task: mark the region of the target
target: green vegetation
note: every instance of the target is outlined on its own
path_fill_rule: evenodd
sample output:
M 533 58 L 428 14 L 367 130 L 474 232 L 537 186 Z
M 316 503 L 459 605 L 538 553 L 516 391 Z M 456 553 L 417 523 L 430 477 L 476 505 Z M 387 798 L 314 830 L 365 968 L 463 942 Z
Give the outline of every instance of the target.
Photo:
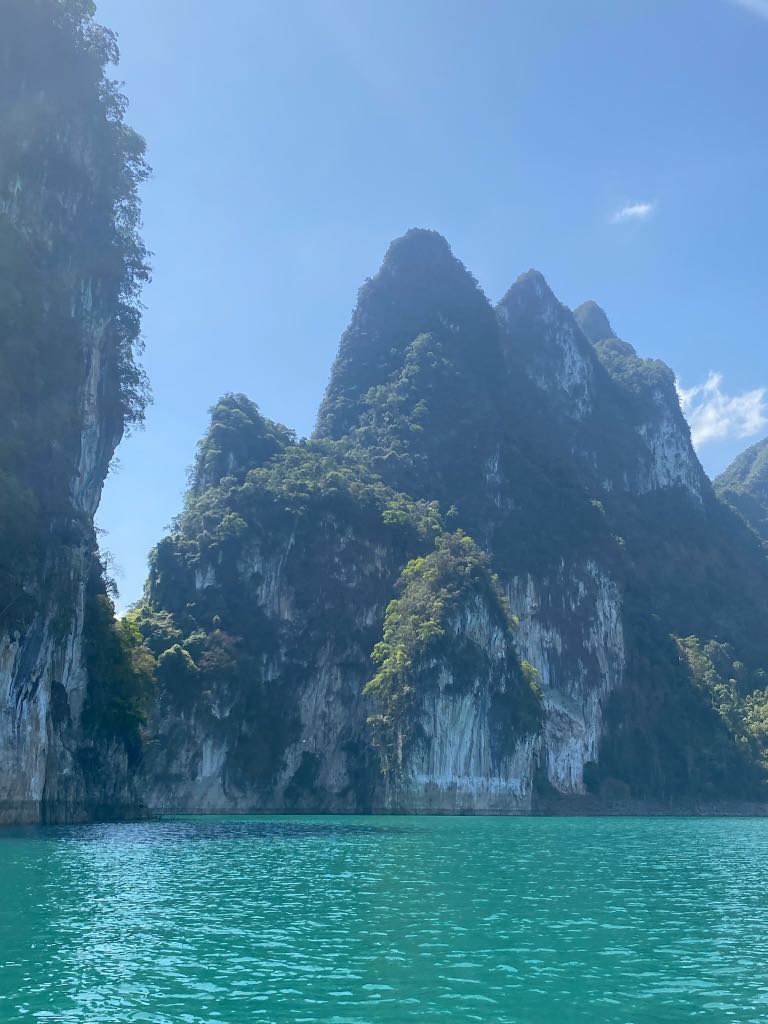
M 743 663 L 734 659 L 730 646 L 712 641 L 703 644 L 695 636 L 677 640 L 680 649 L 690 668 L 694 681 L 706 694 L 730 732 L 752 761 L 760 763 L 768 771 L 768 673 L 762 669 L 750 673 Z
M 342 338 L 328 388 L 318 416 L 318 436 L 340 438 L 357 425 L 369 391 L 402 375 L 404 353 L 419 336 L 429 335 L 444 348 L 444 357 L 455 370 L 467 369 L 465 388 L 481 377 L 487 383 L 494 379 L 489 370 L 501 368 L 493 312 L 474 278 L 452 253 L 446 240 L 435 231 L 412 229 L 391 244 L 378 274 L 361 287 L 352 321 Z M 428 402 L 428 393 L 419 396 Z
M 669 394 L 674 392 L 674 372 L 661 360 L 639 358 L 631 344 L 616 338 L 599 341 L 594 348 L 602 364 L 606 369 L 613 381 L 630 394 L 644 397 L 654 390 Z
M 419 707 L 426 688 L 436 685 L 436 663 L 443 660 L 459 686 L 472 687 L 476 684 L 498 689 L 494 696 L 507 713 L 504 717 L 504 740 L 511 745 L 516 734 L 533 730 L 539 723 L 538 690 L 529 665 L 524 669 L 517 663 L 512 634 L 516 622 L 495 578 L 490 571 L 490 561 L 469 536 L 460 531 L 437 537 L 434 551 L 409 561 L 396 584 L 401 595 L 390 603 L 385 615 L 383 639 L 374 647 L 372 656 L 379 669 L 365 687 L 365 694 L 371 697 L 379 710 L 369 720 L 387 773 L 402 769 L 408 746 L 417 734 Z M 500 679 L 494 678 L 494 666 L 479 639 L 452 632 L 462 611 L 471 612 L 471 598 L 477 597 L 493 625 L 504 633 L 507 651 Z
M 712 641 L 703 644 L 694 636 L 680 641 L 666 633 L 662 618 L 631 605 L 625 614 L 628 641 L 626 685 L 608 699 L 605 714 L 608 728 L 601 745 L 599 762 L 585 771 L 585 782 L 593 792 L 615 797 L 669 801 L 766 798 L 765 751 L 757 728 L 750 738 L 738 711 L 746 695 L 737 696 L 729 679 L 719 674 L 730 656 L 727 647 Z M 743 685 L 763 686 L 762 674 L 749 674 L 744 666 L 736 667 Z M 757 719 L 764 696 L 762 690 L 756 690 L 753 713 Z M 712 657 L 720 668 L 715 671 Z M 727 670 L 733 670 L 732 657 Z
M 201 443 L 185 505 L 171 532 L 152 552 L 147 598 L 136 611 L 136 624 L 158 660 L 157 676 L 161 705 L 174 715 L 193 715 L 216 735 L 225 734 L 230 751 L 225 771 L 234 786 L 262 785 L 279 771 L 285 747 L 296 737 L 301 689 L 319 670 L 329 648 L 359 690 L 381 622 L 355 619 L 354 609 L 383 606 L 402 565 L 434 541 L 443 524 L 435 501 L 414 500 L 386 485 L 348 446 L 332 441 L 295 441 L 289 431 L 261 417 L 256 406 L 241 396 L 225 396 L 212 411 L 211 428 Z M 311 775 L 306 762 L 291 792 L 298 793 Z M 233 708 L 226 719 L 218 720 L 216 707 Z
M 125 746 L 132 764 L 137 764 L 141 756 L 141 737 L 155 693 L 156 660 L 144 641 L 134 612 L 116 621 L 113 602 L 108 592 L 103 569 L 95 559 L 86 594 L 84 635 L 84 661 L 89 681 L 88 696 L 83 715 L 83 729 L 86 739 L 117 739 Z
M 752 671 L 768 665 L 768 631 L 765 627 L 768 589 L 768 562 L 758 541 L 736 513 L 705 490 L 702 503 L 693 503 L 680 488 L 647 494 L 640 500 L 619 494 L 605 501 L 611 520 L 625 539 L 623 572 L 630 604 L 655 612 L 670 635 L 709 637 L 729 645 Z
M 218 484 L 226 476 L 242 478 L 247 471 L 262 465 L 296 439 L 294 434 L 286 428 L 263 417 L 254 403 L 242 394 L 227 394 L 210 410 L 211 422 L 207 434 L 199 443 L 193 475 L 194 489 L 198 493 Z
M 105 332 L 97 415 L 106 435 L 105 460 L 125 427 L 141 421 L 148 396 L 147 382 L 137 362 L 140 321 L 139 290 L 148 277 L 147 254 L 139 236 L 138 186 L 148 173 L 142 139 L 124 124 L 125 101 L 105 72 L 118 57 L 114 36 L 94 23 L 94 5 L 86 0 L 5 0 L 0 41 L 0 91 L 4 98 L 0 125 L 0 379 L 0 621 L 14 626 L 27 622 L 34 609 L 44 564 L 53 565 L 91 524 L 71 509 L 71 489 L 76 476 L 86 412 L 81 399 L 89 374 L 87 346 L 92 330 Z
M 715 499 L 690 451 L 690 474 L 673 487 L 649 487 L 656 452 L 653 430 L 678 431 L 672 462 L 689 443 L 669 368 L 614 337 L 602 311 L 587 309 L 598 343 L 590 344 L 535 271 L 521 277 L 498 320 L 471 276 L 435 232 L 412 231 L 391 246 L 380 272 L 364 285 L 335 363 L 313 440 L 297 440 L 242 395 L 225 395 L 212 411 L 211 427 L 201 442 L 183 511 L 152 554 L 147 596 L 135 620 L 154 656 L 169 750 L 185 728 L 168 724 L 195 720 L 198 733 L 226 739 L 225 780 L 242 790 L 270 785 L 282 769 L 287 746 L 302 737 L 309 705 L 313 722 L 325 722 L 332 700 L 348 770 L 360 794 L 370 793 L 380 769 L 397 775 L 414 745 L 423 740 L 418 714 L 439 684 L 481 695 L 487 703 L 495 763 L 544 721 L 536 669 L 519 661 L 510 614 L 494 573 L 517 595 L 530 583 L 532 621 L 549 647 L 547 674 L 567 692 L 575 673 L 598 686 L 608 658 L 627 664 L 622 683 L 603 700 L 606 729 L 596 762 L 586 766 L 585 783 L 597 794 L 658 800 L 761 796 L 766 715 L 760 666 L 768 665 L 768 564 L 754 536 L 731 510 Z M 672 636 L 709 636 L 744 662 L 737 705 L 719 701 Z M 324 751 L 306 750 L 287 789 L 299 803 L 325 772 Z M 566 338 L 586 367 L 581 382 L 559 348 Z M 478 622 L 502 639 L 492 653 L 478 638 Z M 371 735 L 378 749 L 379 764 L 370 763 Z M 553 372 L 560 358 L 567 388 Z
M 354 527 L 406 551 L 435 536 L 442 526 L 437 502 L 415 501 L 387 486 L 340 446 L 331 442 L 294 442 L 283 435 L 286 445 L 262 466 L 243 447 L 244 466 L 256 463 L 256 468 L 223 477 L 216 485 L 202 488 L 203 474 L 194 476 L 183 512 L 174 525 L 174 533 L 156 547 L 151 560 L 151 588 L 190 630 L 209 625 L 215 615 L 242 617 L 233 611 L 236 597 L 222 583 L 214 589 L 222 607 L 211 605 L 209 620 L 199 623 L 199 603 L 190 608 L 186 600 L 195 571 L 212 570 L 221 582 L 238 571 L 237 561 L 244 548 L 265 542 L 278 549 L 280 536 L 293 547 L 292 539 L 321 529 L 324 520 L 330 529 Z M 199 450 L 198 465 L 208 465 L 209 455 L 205 441 Z M 310 577 L 298 582 L 309 589 L 316 580 Z M 243 609 L 244 626 L 249 621 L 250 607 Z M 257 445 L 260 449 L 264 435 L 256 430 Z M 252 420 L 246 430 L 252 434 Z M 323 560 L 331 553 L 323 550 Z
M 719 497 L 734 508 L 758 535 L 764 543 L 768 542 L 768 439 L 763 439 L 740 454 L 726 470 L 714 480 L 715 489 Z
M 605 313 L 593 300 L 588 300 L 573 311 L 574 317 L 584 334 L 593 344 L 606 339 L 615 338 L 615 333 L 609 322 Z

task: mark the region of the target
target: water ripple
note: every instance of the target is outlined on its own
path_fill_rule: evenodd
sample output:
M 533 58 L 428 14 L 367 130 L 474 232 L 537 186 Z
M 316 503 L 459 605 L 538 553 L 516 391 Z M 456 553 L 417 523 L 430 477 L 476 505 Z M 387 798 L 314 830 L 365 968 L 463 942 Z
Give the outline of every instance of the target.
M 244 1024 L 260 1020 L 272 1024 L 400 1024 L 443 1021 L 518 1024 L 555 1021 L 624 1024 L 688 1021 L 766 1022 L 768 1012 L 768 820 L 759 819 L 180 818 L 139 824 L 15 830 L 0 833 L 0 1022 L 24 1020 L 117 1024 Z

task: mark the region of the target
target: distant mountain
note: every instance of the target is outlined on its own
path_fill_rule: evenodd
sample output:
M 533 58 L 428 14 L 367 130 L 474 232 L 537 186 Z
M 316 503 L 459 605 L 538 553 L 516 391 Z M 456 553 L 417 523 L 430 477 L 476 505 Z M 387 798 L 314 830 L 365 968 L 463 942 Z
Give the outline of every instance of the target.
M 724 472 L 715 479 L 714 484 L 716 492 L 721 499 L 736 508 L 763 540 L 768 541 L 768 437 L 753 445 L 737 457 Z
M 568 311 L 535 270 L 521 276 L 494 310 L 443 238 L 433 231 L 413 230 L 392 244 L 377 275 L 362 286 L 350 326 L 343 336 L 312 440 L 300 440 L 265 419 L 245 396 L 226 395 L 214 409 L 184 507 L 173 531 L 153 552 L 145 602 L 132 616 L 157 659 L 159 692 L 145 747 L 147 801 L 152 807 L 192 810 L 370 810 L 522 812 L 544 808 L 666 806 L 763 799 L 768 643 L 768 564 L 755 534 L 715 495 L 696 457 L 668 368 L 616 338 L 605 314 L 592 302 Z

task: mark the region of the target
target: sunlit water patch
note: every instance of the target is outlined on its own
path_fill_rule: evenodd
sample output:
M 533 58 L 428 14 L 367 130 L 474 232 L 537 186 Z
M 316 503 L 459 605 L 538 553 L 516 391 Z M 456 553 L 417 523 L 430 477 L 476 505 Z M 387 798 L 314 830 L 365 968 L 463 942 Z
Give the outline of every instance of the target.
M 377 1024 L 381 1022 L 592 1022 L 739 1021 L 768 1022 L 768 819 L 275 818 L 188 818 L 136 824 L 0 831 L 0 1020 L 185 1024 Z

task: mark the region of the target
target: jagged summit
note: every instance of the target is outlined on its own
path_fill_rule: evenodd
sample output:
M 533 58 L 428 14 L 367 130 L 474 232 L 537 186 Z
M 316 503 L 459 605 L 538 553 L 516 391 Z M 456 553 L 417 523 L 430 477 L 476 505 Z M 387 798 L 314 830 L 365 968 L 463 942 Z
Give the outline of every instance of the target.
M 359 422 L 362 405 L 370 389 L 386 383 L 401 370 L 411 346 L 419 336 L 430 335 L 454 355 L 462 350 L 480 366 L 498 355 L 495 318 L 491 306 L 474 277 L 454 255 L 446 240 L 436 230 L 412 229 L 390 244 L 378 273 L 361 286 L 351 321 L 342 338 L 317 421 L 317 435 L 323 437 L 341 437 Z
M 388 302 L 401 313 L 424 318 L 438 308 L 445 321 L 455 323 L 463 313 L 482 311 L 492 320 L 490 304 L 474 276 L 454 254 L 447 240 L 439 232 L 429 229 L 413 228 L 390 243 L 378 273 L 363 285 L 358 294 L 358 303 L 349 328 L 355 327 L 358 316 L 370 314 L 381 315 L 380 301 Z
M 513 284 L 495 314 L 476 282 L 437 233 L 418 229 L 392 243 L 376 276 L 365 283 L 335 363 L 315 439 L 293 444 L 243 396 L 229 396 L 218 405 L 200 450 L 198 476 L 207 489 L 190 493 L 170 535 L 155 548 L 139 626 L 157 661 L 159 697 L 147 727 L 146 770 L 149 807 L 221 811 L 528 811 L 544 800 L 615 797 L 643 800 L 749 797 L 761 791 L 763 745 L 745 726 L 748 693 L 767 705 L 762 667 L 768 663 L 768 563 L 754 534 L 709 492 L 676 398 L 671 370 L 613 337 L 592 343 L 538 271 L 528 271 Z M 728 692 L 722 716 L 712 700 Z M 518 624 L 513 632 L 504 624 L 510 609 Z
M 220 483 L 225 476 L 243 477 L 248 470 L 262 465 L 293 439 L 293 434 L 289 429 L 264 417 L 255 403 L 242 393 L 229 393 L 222 396 L 210 411 L 211 417 L 208 431 L 198 444 L 196 459 L 191 481 L 193 493 L 198 494 Z
M 583 419 L 591 410 L 594 398 L 594 378 L 598 362 L 593 348 L 579 329 L 570 310 L 559 301 L 541 273 L 533 268 L 517 278 L 496 307 L 497 315 L 501 330 L 502 346 L 509 364 L 522 368 L 528 377 L 540 388 L 551 396 L 554 406 L 569 419 Z
M 513 304 L 521 304 L 527 301 L 540 303 L 549 301 L 558 302 L 542 272 L 532 268 L 519 275 L 507 291 L 498 304 L 498 309 L 504 309 Z
M 594 343 L 611 338 L 616 336 L 604 311 L 594 300 L 587 300 L 573 311 L 574 318 L 587 338 Z
M 392 271 L 413 271 L 421 274 L 426 264 L 450 263 L 456 259 L 447 240 L 436 230 L 424 228 L 410 228 L 404 234 L 390 243 L 383 261 L 382 270 L 386 268 Z
M 559 301 L 540 272 L 531 269 L 516 280 L 497 307 L 503 350 L 514 376 L 521 370 L 539 390 L 548 396 L 547 409 L 568 426 L 558 443 L 568 448 L 602 491 L 646 493 L 682 486 L 699 501 L 705 484 L 703 473 L 691 446 L 689 432 L 679 407 L 672 371 L 660 360 L 640 358 L 631 344 L 617 338 L 603 310 L 593 301 L 586 302 L 573 312 Z
M 532 339 L 533 333 L 549 335 L 556 324 L 568 332 L 576 335 L 574 343 L 588 361 L 593 361 L 592 347 L 586 343 L 578 330 L 571 310 L 559 301 L 543 274 L 535 269 L 529 269 L 516 279 L 496 306 L 497 315 L 503 327 L 520 337 L 527 335 Z

